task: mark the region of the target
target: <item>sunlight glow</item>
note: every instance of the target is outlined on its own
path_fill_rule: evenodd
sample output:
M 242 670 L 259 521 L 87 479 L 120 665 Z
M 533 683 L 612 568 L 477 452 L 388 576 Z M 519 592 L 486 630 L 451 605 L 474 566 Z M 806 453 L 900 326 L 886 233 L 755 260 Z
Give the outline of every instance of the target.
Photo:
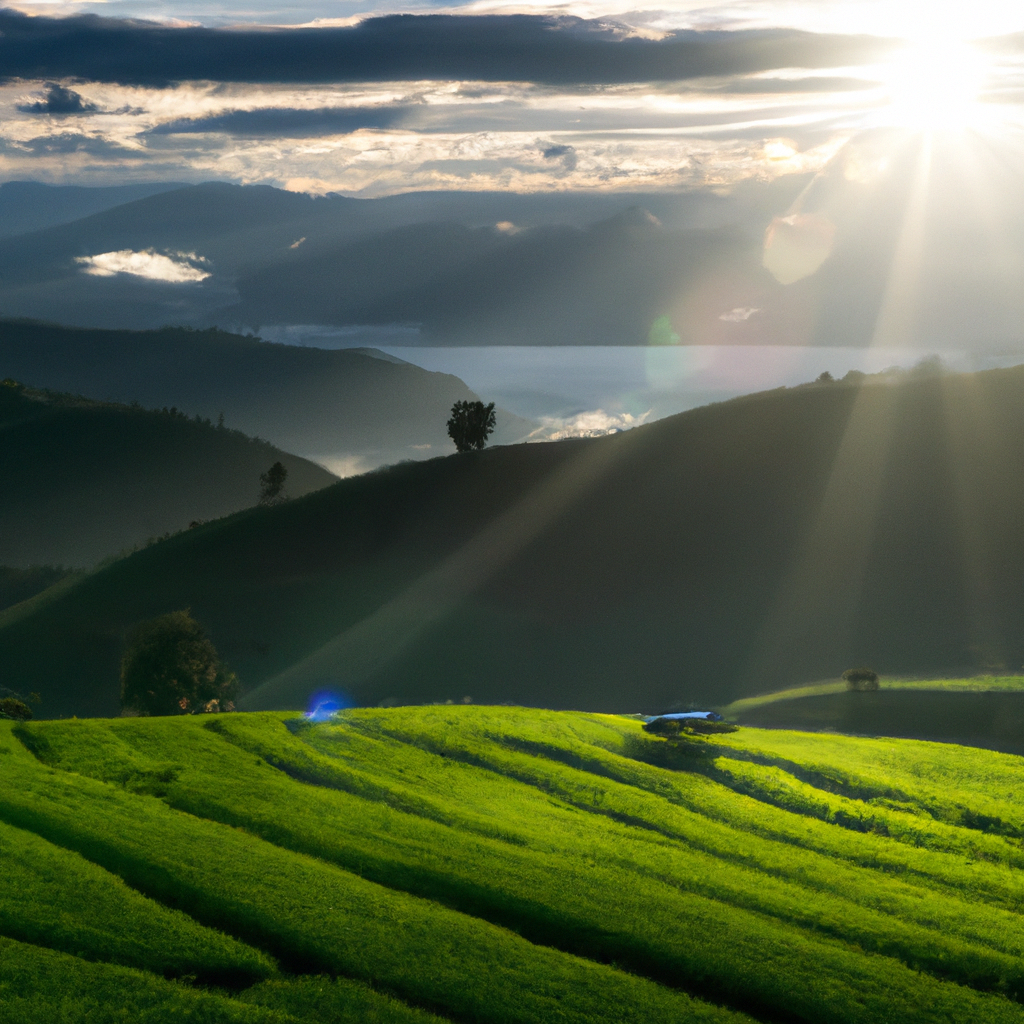
M 885 121 L 892 126 L 922 130 L 956 130 L 974 126 L 981 120 L 984 109 L 978 98 L 988 70 L 983 55 L 966 40 L 938 32 L 916 37 L 890 66 L 884 78 L 889 103 L 884 115 Z

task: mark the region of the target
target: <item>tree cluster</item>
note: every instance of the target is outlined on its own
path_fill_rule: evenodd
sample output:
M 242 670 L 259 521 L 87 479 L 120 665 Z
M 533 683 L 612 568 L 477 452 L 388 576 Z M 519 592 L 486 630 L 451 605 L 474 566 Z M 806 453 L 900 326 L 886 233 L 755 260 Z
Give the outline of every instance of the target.
M 166 614 L 140 624 L 129 634 L 121 665 L 121 705 L 125 713 L 146 716 L 158 716 L 233 711 L 238 688 L 237 678 L 221 661 L 214 646 L 187 609 Z

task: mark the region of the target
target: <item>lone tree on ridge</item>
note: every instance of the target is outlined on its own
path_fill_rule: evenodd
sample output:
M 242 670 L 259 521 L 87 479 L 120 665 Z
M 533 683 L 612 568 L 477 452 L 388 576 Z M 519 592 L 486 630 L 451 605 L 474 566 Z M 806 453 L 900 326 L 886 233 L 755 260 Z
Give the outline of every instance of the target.
M 263 505 L 275 504 L 285 500 L 286 496 L 284 489 L 285 482 L 288 474 L 287 468 L 278 460 L 264 473 L 260 477 L 260 491 L 259 502 Z
M 879 687 L 879 678 L 877 673 L 869 668 L 847 669 L 842 675 L 849 691 L 877 691 Z
M 494 402 L 485 405 L 481 402 L 456 401 L 452 408 L 451 416 L 447 422 L 447 432 L 459 452 L 483 449 L 495 425 Z
M 169 613 L 141 623 L 129 634 L 121 665 L 121 706 L 128 714 L 155 716 L 232 711 L 238 687 L 237 677 L 222 664 L 213 644 L 187 609 Z

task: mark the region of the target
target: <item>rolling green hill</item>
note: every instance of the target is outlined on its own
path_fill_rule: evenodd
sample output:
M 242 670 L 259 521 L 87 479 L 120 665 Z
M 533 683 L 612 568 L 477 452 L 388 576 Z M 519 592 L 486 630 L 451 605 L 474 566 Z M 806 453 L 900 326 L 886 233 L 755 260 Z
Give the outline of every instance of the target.
M 334 722 L 314 725 L 290 713 L 0 724 L 0 871 L 0 1020 L 24 1024 L 141 1021 L 417 1024 L 644 1024 L 786 1022 L 794 1024 L 1007 1024 L 1024 1021 L 1024 920 L 1021 916 L 1024 761 L 1014 756 L 911 741 L 875 741 L 751 730 L 675 743 L 649 736 L 630 718 L 487 706 L 350 711 Z
M 969 375 L 900 375 L 779 390 L 702 408 L 612 437 L 501 448 L 400 466 L 344 481 L 280 508 L 254 510 L 169 539 L 0 618 L 0 651 L 14 690 L 44 694 L 47 715 L 115 714 L 121 638 L 132 623 L 188 606 L 243 682 L 246 709 L 303 708 L 310 693 L 326 686 L 344 690 L 359 704 L 473 700 L 629 712 L 730 700 L 839 674 L 851 665 L 869 664 L 884 674 L 966 675 L 1024 663 L 1024 530 L 1024 367 Z
M 337 479 L 319 465 L 283 452 L 266 442 L 167 410 L 159 412 L 0 384 L 0 565 L 27 567 L 45 563 L 85 567 L 171 531 L 183 530 L 193 521 L 217 518 L 255 504 L 259 495 L 259 476 L 278 460 L 288 468 L 287 491 L 298 497 Z M 14 596 L 35 592 L 34 577 L 45 576 L 45 569 L 0 576 L 0 599 L 10 584 Z
M 842 681 L 832 681 L 739 700 L 722 709 L 728 720 L 762 727 L 934 739 L 1024 755 L 1024 676 L 988 676 L 961 679 L 882 679 L 877 692 L 849 692 Z

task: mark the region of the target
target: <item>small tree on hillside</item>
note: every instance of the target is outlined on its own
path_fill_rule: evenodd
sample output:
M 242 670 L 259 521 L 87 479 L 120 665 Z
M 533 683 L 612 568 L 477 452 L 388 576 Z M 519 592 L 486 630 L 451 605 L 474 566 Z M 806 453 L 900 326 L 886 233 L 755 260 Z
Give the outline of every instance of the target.
M 877 691 L 879 687 L 879 678 L 877 673 L 869 668 L 847 669 L 842 676 L 849 691 Z
M 237 679 L 221 662 L 214 646 L 187 609 L 163 615 L 140 624 L 129 635 L 121 664 L 121 705 L 124 712 L 152 716 L 232 711 L 238 687 Z
M 493 402 L 485 406 L 482 402 L 457 401 L 452 408 L 451 416 L 447 422 L 447 432 L 459 452 L 466 452 L 475 449 L 479 450 L 484 448 L 496 422 Z
M 32 712 L 28 705 L 18 698 L 12 697 L 2 697 L 0 700 L 0 719 L 20 721 L 26 721 L 32 718 Z
M 284 489 L 285 482 L 288 474 L 287 468 L 278 460 L 264 473 L 260 477 L 260 491 L 259 502 L 264 505 L 275 504 L 285 500 L 286 496 Z

